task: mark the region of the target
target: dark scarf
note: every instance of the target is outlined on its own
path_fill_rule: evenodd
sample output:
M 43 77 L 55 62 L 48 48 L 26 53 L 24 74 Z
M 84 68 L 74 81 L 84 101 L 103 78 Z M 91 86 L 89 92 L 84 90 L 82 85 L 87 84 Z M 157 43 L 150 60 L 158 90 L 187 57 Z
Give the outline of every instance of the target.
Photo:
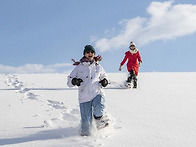
M 80 64 L 81 63 L 86 62 L 90 62 L 92 64 L 95 60 L 96 64 L 97 65 L 98 65 L 98 61 L 101 61 L 102 59 L 103 58 L 99 55 L 93 58 L 95 59 L 92 61 L 91 61 L 84 56 L 79 60 L 81 61 L 76 61 L 73 59 L 71 60 L 75 63 L 72 64 L 75 65 L 75 66 Z
M 96 60 L 91 60 L 87 59 L 84 55 L 80 60 L 81 63 L 85 62 L 89 62 L 91 64 Z

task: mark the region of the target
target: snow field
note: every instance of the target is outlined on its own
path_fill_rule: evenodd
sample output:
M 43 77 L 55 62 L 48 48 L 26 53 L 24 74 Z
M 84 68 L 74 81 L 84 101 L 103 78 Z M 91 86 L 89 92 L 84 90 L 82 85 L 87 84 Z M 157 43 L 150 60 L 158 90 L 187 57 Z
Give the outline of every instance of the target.
M 106 108 L 108 116 L 111 120 L 110 127 L 98 131 L 94 128 L 92 137 L 82 137 L 79 135 L 80 123 L 80 115 L 77 97 L 77 88 L 68 88 L 66 85 L 67 75 L 61 74 L 28 74 L 6 75 L 0 75 L 0 146 L 20 146 L 24 147 L 28 146 L 67 147 L 93 147 L 102 146 L 111 147 L 116 146 L 131 147 L 129 146 L 138 147 L 182 147 L 187 146 L 192 147 L 196 146 L 196 92 L 194 89 L 196 82 L 196 73 L 140 73 L 138 77 L 138 89 L 122 89 L 120 86 L 126 78 L 127 73 L 111 73 L 109 76 L 111 84 L 105 88 L 106 98 Z

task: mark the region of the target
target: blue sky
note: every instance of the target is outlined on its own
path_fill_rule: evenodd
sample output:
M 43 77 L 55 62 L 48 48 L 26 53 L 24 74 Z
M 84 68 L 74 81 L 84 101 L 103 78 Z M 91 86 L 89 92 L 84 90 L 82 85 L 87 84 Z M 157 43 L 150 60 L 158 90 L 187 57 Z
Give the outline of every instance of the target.
M 140 52 L 143 62 L 139 72 L 196 72 L 196 63 L 195 59 L 196 55 L 196 0 L 153 1 L 149 0 L 142 1 L 128 0 L 101 0 L 97 1 L 93 0 L 84 0 L 80 1 L 76 0 L 0 0 L 0 73 L 45 73 L 70 72 L 73 68 L 71 58 L 78 60 L 82 57 L 83 49 L 86 44 L 90 44 L 94 46 L 96 50 L 96 54 L 99 54 L 104 58 L 100 63 L 107 72 L 118 72 L 119 65 L 123 58 L 126 51 L 128 50 L 129 42 L 133 40 L 136 44 Z M 126 72 L 126 65 L 124 65 L 122 72 Z

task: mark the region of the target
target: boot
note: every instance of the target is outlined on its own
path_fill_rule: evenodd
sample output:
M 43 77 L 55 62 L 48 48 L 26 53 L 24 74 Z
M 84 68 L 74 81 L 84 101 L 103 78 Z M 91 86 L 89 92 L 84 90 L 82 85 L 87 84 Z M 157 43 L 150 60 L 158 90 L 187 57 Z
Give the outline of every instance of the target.
M 134 80 L 133 87 L 135 90 L 137 87 L 137 82 L 138 81 Z
M 132 77 L 131 75 L 130 77 L 128 77 L 126 82 L 131 83 Z
M 135 71 L 131 70 L 129 76 L 130 77 L 128 77 L 126 82 L 131 83 L 132 80 L 134 76 L 133 77 L 133 72 Z

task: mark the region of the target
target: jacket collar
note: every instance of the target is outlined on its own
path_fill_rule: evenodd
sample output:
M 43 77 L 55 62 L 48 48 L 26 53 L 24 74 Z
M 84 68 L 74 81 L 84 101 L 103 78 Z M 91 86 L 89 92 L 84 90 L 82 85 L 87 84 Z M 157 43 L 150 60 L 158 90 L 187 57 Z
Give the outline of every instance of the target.
M 138 52 L 138 49 L 136 48 L 134 50 L 130 50 L 128 51 L 132 54 L 134 54 Z

